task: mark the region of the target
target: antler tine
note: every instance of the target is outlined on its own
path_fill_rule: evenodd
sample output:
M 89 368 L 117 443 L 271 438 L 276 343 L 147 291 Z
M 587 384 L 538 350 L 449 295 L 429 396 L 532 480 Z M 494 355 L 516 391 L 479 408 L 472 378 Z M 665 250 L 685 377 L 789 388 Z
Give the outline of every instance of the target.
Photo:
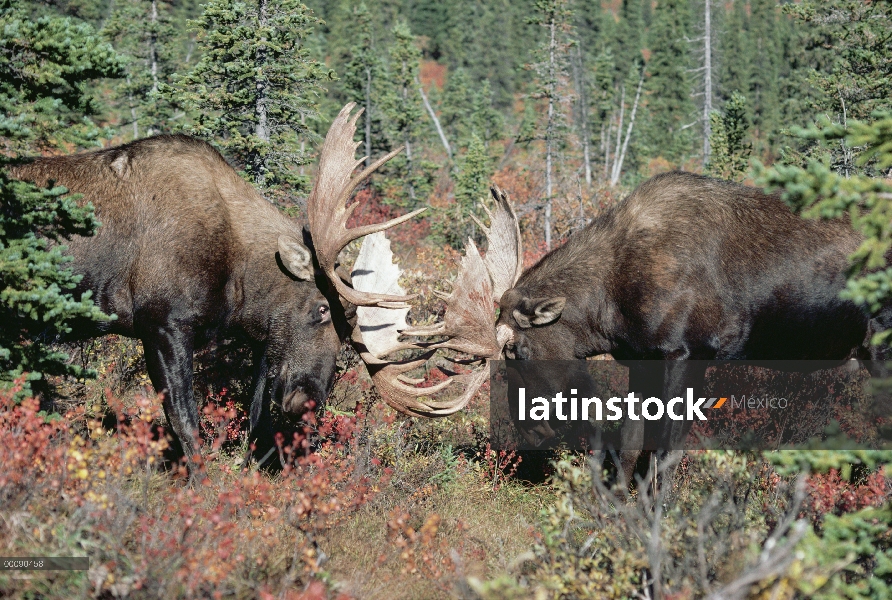
M 432 387 L 420 388 L 405 384 L 402 373 L 422 365 L 428 359 L 424 359 L 403 363 L 389 363 L 378 369 L 374 369 L 372 376 L 373 383 L 387 404 L 401 413 L 411 416 L 438 417 L 447 416 L 463 409 L 486 380 L 489 370 L 487 365 L 466 374 L 451 377 L 445 381 Z M 465 389 L 460 396 L 446 401 L 422 400 L 422 398 L 429 398 L 457 381 L 463 383 Z
M 504 292 L 513 287 L 522 273 L 522 247 L 519 224 L 508 194 L 493 184 L 491 194 L 494 201 L 494 209 L 492 213 L 484 204 L 483 208 L 490 220 L 490 227 L 485 226 L 475 217 L 471 216 L 486 234 L 488 245 L 485 263 L 493 284 L 493 298 L 497 303 Z
M 491 341 L 484 336 L 468 336 L 461 327 L 448 331 L 443 323 L 427 328 L 417 328 L 412 331 L 429 330 L 431 335 L 445 334 L 449 337 L 448 344 L 420 344 L 399 341 L 402 330 L 407 330 L 406 319 L 408 307 L 400 306 L 392 308 L 383 303 L 375 307 L 358 307 L 356 324 L 352 336 L 354 343 L 372 378 L 375 387 L 388 405 L 407 415 L 434 417 L 452 414 L 465 406 L 485 379 L 485 368 L 467 374 L 453 375 L 446 380 L 430 387 L 417 387 L 425 379 L 409 378 L 406 373 L 425 364 L 435 354 L 437 347 L 450 347 L 476 355 L 488 355 L 494 351 L 495 336 Z M 398 265 L 394 264 L 389 241 L 382 232 L 365 237 L 350 277 L 356 290 L 364 293 L 373 291 L 391 294 L 404 294 L 399 282 L 401 272 Z M 475 298 L 480 299 L 478 310 L 491 329 L 493 318 L 488 276 L 476 247 L 472 243 L 463 262 L 462 273 L 455 285 L 455 302 L 461 306 L 467 305 L 470 296 L 460 290 L 477 289 Z M 403 361 L 391 361 L 386 358 L 388 354 L 405 349 L 426 349 L 422 356 Z M 436 396 L 457 381 L 464 385 L 464 391 L 455 398 L 437 401 Z M 449 316 L 448 323 L 455 323 L 461 317 Z M 446 314 L 451 316 L 455 309 L 449 309 Z
M 381 303 L 402 303 L 414 297 L 410 296 L 361 292 L 343 282 L 335 272 L 337 257 L 341 249 L 354 239 L 395 226 L 417 215 L 425 209 L 420 209 L 383 223 L 348 229 L 346 224 L 356 205 L 346 207 L 346 203 L 357 186 L 376 169 L 399 153 L 403 148 L 398 148 L 377 160 L 355 177 L 350 176 L 363 159 L 357 161 L 354 156 L 359 143 L 353 141 L 356 128 L 356 121 L 362 113 L 362 108 L 351 116 L 355 103 L 348 103 L 341 110 L 328 131 L 321 151 L 317 178 L 308 202 L 308 213 L 311 231 L 319 265 L 342 297 L 356 306 L 377 306 Z
M 492 287 L 485 263 L 473 241 L 469 239 L 466 245 L 466 254 L 462 259 L 460 272 L 455 282 L 453 291 L 446 299 L 447 306 L 443 321 L 432 326 L 411 328 L 404 330 L 401 334 L 411 336 L 447 336 L 448 340 L 428 346 L 432 348 L 447 348 L 481 357 L 497 357 L 500 351 L 493 326 L 495 314 L 492 298 Z

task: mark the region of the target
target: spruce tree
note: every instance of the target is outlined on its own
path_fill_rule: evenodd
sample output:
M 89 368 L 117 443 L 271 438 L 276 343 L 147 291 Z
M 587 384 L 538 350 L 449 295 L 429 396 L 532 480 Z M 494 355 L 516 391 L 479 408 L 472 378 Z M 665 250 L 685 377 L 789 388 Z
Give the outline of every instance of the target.
M 544 217 L 543 222 L 546 247 L 550 251 L 552 243 L 552 211 L 553 197 L 556 174 L 556 157 L 564 138 L 564 133 L 566 126 L 566 116 L 564 108 L 568 79 L 567 68 L 571 43 L 568 37 L 571 29 L 572 13 L 566 0 L 538 0 L 535 5 L 536 13 L 529 21 L 538 25 L 544 30 L 544 39 L 537 47 L 534 53 L 536 62 L 531 65 L 537 76 L 534 97 L 543 100 L 545 115 L 542 124 L 542 137 L 545 143 L 545 180 Z
M 428 183 L 424 168 L 420 163 L 420 150 L 415 144 L 423 117 L 423 108 L 417 85 L 421 57 L 416 38 L 405 20 L 399 20 L 392 30 L 393 42 L 389 49 L 389 64 L 386 94 L 384 104 L 391 147 L 405 145 L 405 151 L 401 156 L 391 162 L 387 171 L 395 173 L 402 183 L 402 192 L 408 200 L 408 205 L 414 206 L 418 197 L 424 195 L 422 188 L 426 188 Z
M 477 229 L 472 218 L 476 204 L 485 199 L 493 171 L 491 161 L 482 139 L 476 134 L 471 134 L 466 151 L 457 162 L 454 178 L 455 182 L 454 204 L 438 212 L 434 217 L 433 232 L 442 237 L 443 241 L 456 249 L 461 249 L 469 237 L 479 243 L 482 239 L 482 232 Z
M 28 183 L 11 180 L 0 170 L 0 386 L 28 372 L 27 382 L 34 382 L 46 375 L 86 375 L 77 365 L 67 364 L 67 356 L 48 345 L 59 334 L 68 332 L 73 319 L 108 320 L 91 301 L 89 292 L 77 298 L 72 292 L 80 279 L 67 267 L 64 240 L 73 235 L 91 235 L 99 224 L 90 205 L 81 206 L 61 187 L 42 189 Z M 47 13 L 36 16 L 25 3 L 7 0 L 0 4 L 0 87 L 0 139 L 8 153 L 3 162 L 14 160 L 15 155 L 95 144 L 101 131 L 91 119 L 97 106 L 86 91 L 86 85 L 98 78 L 119 76 L 123 67 L 120 58 L 89 24 Z
M 353 9 L 353 19 L 347 32 L 352 42 L 346 52 L 344 68 L 341 82 L 346 101 L 354 101 L 365 109 L 362 119 L 363 123 L 364 150 L 368 165 L 373 153 L 372 143 L 373 137 L 373 129 L 380 134 L 381 110 L 379 106 L 379 94 L 378 90 L 384 70 L 382 62 L 376 52 L 373 33 L 372 16 L 366 4 L 362 3 Z
M 160 95 L 161 85 L 169 83 L 171 75 L 177 70 L 177 62 L 174 55 L 179 37 L 173 22 L 172 8 L 169 2 L 158 0 L 125 0 L 116 4 L 115 10 L 103 29 L 103 34 L 111 40 L 117 50 L 128 57 L 127 75 L 115 86 L 115 94 L 123 112 L 125 132 L 128 128 L 133 139 L 171 130 L 174 110 L 169 100 Z
M 314 136 L 305 121 L 317 117 L 317 105 L 327 71 L 310 53 L 304 42 L 318 22 L 306 6 L 296 0 L 253 0 L 249 2 L 234 0 L 209 0 L 201 17 L 192 23 L 198 35 L 197 46 L 202 58 L 191 71 L 178 79 L 174 86 L 166 90 L 166 96 L 181 104 L 189 114 L 192 122 L 185 127 L 188 132 L 211 140 L 242 169 L 247 179 L 273 196 L 307 191 L 308 181 L 297 169 L 311 160 L 301 149 L 301 141 Z
M 501 115 L 496 109 L 493 102 L 493 95 L 488 79 L 474 86 L 465 68 L 460 68 L 449 74 L 445 84 L 440 105 L 441 110 L 440 119 L 449 136 L 461 148 L 467 147 L 472 135 L 476 135 L 487 145 L 501 135 L 503 127 L 503 120 Z
M 690 15 L 687 0 L 665 0 L 658 3 L 653 16 L 654 21 L 648 37 L 650 57 L 647 63 L 647 72 L 650 76 L 645 80 L 646 115 L 644 128 L 647 151 L 652 157 L 661 157 L 672 166 L 679 167 L 693 152 L 693 131 L 690 126 L 698 122 L 692 100 L 692 86 L 690 74 L 689 46 L 685 39 L 690 29 Z
M 747 132 L 748 126 L 746 112 L 746 98 L 741 94 L 735 91 L 724 107 L 724 112 L 714 111 L 710 114 L 711 124 L 710 144 L 712 151 L 706 170 L 711 175 L 730 180 L 741 180 L 745 174 L 748 166 L 748 161 L 752 151 L 752 146 L 747 140 Z

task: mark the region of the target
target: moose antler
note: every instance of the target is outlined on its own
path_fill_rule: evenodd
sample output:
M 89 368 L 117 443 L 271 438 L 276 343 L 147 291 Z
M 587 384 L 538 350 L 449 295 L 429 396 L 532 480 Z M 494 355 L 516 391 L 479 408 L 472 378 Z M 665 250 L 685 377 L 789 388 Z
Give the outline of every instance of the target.
M 471 239 L 468 244 L 451 294 L 437 294 L 447 302 L 443 321 L 431 326 L 400 329 L 399 323 L 405 323 L 405 309 L 378 308 L 358 310 L 357 326 L 354 331 L 354 339 L 369 370 L 375 387 L 390 406 L 406 414 L 432 417 L 448 415 L 463 409 L 488 377 L 488 361 L 499 357 L 505 344 L 510 340 L 511 330 L 504 326 L 494 328 L 495 314 L 494 301 L 515 283 L 520 271 L 520 237 L 516 217 L 507 195 L 495 186 L 491 190 L 495 203 L 494 212 L 486 211 L 490 218 L 490 227 L 481 226 L 488 239 L 487 260 L 483 259 Z M 385 246 L 370 236 L 364 242 L 352 276 L 356 288 L 377 282 L 377 290 L 402 292 L 397 283 L 399 271 L 393 263 L 389 243 Z M 481 364 L 470 372 L 452 375 L 445 381 L 431 387 L 417 387 L 423 380 L 407 378 L 404 374 L 413 369 L 423 366 L 436 350 L 442 348 L 448 348 L 474 356 Z M 389 350 L 423 348 L 429 351 L 420 358 L 399 362 L 388 362 L 383 357 Z M 456 383 L 464 389 L 459 395 L 449 400 L 435 400 L 433 396 Z M 429 343 L 399 342 L 399 336 L 446 337 L 444 341 Z M 374 279 L 370 273 L 379 273 Z
M 375 170 L 402 151 L 402 146 L 378 159 L 352 178 L 352 173 L 366 158 L 355 159 L 356 149 L 361 142 L 353 142 L 358 117 L 363 113 L 362 108 L 350 117 L 355 104 L 351 102 L 344 106 L 332 124 L 326 136 L 321 152 L 317 178 L 308 202 L 308 213 L 310 228 L 319 265 L 342 297 L 357 306 L 405 306 L 405 302 L 414 296 L 361 292 L 342 281 L 335 271 L 338 253 L 350 242 L 363 236 L 384 230 L 406 221 L 427 209 L 422 208 L 386 222 L 348 229 L 346 223 L 358 204 L 346 205 L 354 189 Z
M 490 190 L 495 204 L 495 213 L 491 212 L 484 204 L 483 208 L 490 220 L 490 228 L 485 227 L 473 214 L 472 218 L 484 232 L 489 242 L 485 259 L 486 266 L 492 280 L 494 301 L 498 302 L 503 293 L 514 286 L 523 271 L 521 239 L 518 220 L 509 199 L 508 194 L 496 186 L 492 186 Z
M 367 367 L 376 388 L 390 406 L 406 414 L 432 417 L 451 414 L 465 407 L 488 376 L 488 359 L 498 358 L 511 333 L 509 328 L 494 329 L 495 313 L 494 302 L 517 281 L 521 268 L 520 234 L 516 217 L 507 195 L 495 186 L 491 189 L 495 204 L 494 211 L 485 209 L 490 219 L 489 228 L 478 222 L 488 238 L 488 251 L 485 261 L 470 239 L 451 295 L 439 294 L 447 303 L 443 322 L 427 327 L 408 328 L 406 322 L 409 298 L 399 284 L 400 269 L 394 264 L 389 242 L 382 232 L 419 214 L 423 208 L 386 222 L 348 229 L 346 223 L 358 204 L 346 205 L 356 186 L 383 164 L 400 152 L 401 148 L 388 153 L 351 178 L 352 173 L 365 159 L 356 160 L 355 124 L 362 110 L 351 116 L 355 103 L 348 103 L 340 112 L 328 131 L 321 153 L 317 178 L 308 205 L 310 228 L 319 264 L 342 298 L 357 306 L 357 322 L 352 335 L 353 341 Z M 451 374 L 446 380 L 429 387 L 417 387 L 425 381 L 407 377 L 406 373 L 424 365 L 442 347 L 472 355 L 479 366 L 468 373 Z M 366 235 L 351 276 L 352 285 L 346 284 L 335 271 L 338 254 L 349 242 Z M 387 355 L 405 349 L 426 350 L 422 356 L 400 361 L 387 360 Z M 458 396 L 447 400 L 438 400 L 433 397 L 456 384 L 463 389 Z M 434 342 L 412 342 L 399 340 L 402 336 L 442 337 L 446 340 Z

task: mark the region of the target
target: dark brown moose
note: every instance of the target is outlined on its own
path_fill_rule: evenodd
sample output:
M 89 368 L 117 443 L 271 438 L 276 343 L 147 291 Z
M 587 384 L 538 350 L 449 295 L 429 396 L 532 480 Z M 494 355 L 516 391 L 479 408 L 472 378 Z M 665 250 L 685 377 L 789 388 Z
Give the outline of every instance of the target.
M 892 308 L 887 307 L 873 319 L 865 309 L 840 298 L 850 265 L 849 258 L 863 239 L 845 222 L 808 220 L 796 216 L 779 198 L 754 188 L 682 172 L 673 172 L 654 177 L 640 185 L 629 197 L 596 219 L 521 275 L 514 286 L 501 296 L 498 326 L 511 330 L 505 355 L 517 359 L 578 359 L 606 353 L 630 365 L 630 389 L 645 398 L 682 396 L 686 387 L 701 389 L 709 360 L 777 360 L 842 361 L 848 358 L 882 358 L 870 344 L 871 335 L 892 325 Z M 678 448 L 690 429 L 690 421 L 647 422 L 657 429 L 645 432 L 644 421 L 628 421 L 623 427 L 621 452 L 624 472 L 629 475 L 646 437 L 657 451 Z
M 114 333 L 142 340 L 149 375 L 155 389 L 163 393 L 164 411 L 185 456 L 195 457 L 198 414 L 192 390 L 193 350 L 212 333 L 226 330 L 241 333 L 254 343 L 256 372 L 250 419 L 251 435 L 261 451 L 274 449 L 270 404 L 278 404 L 285 413 L 301 413 L 308 400 L 323 403 L 331 388 L 342 337 L 348 335 L 343 305 L 373 308 L 381 304 L 391 311 L 405 306 L 406 296 L 357 291 L 334 274 L 338 252 L 350 241 L 404 222 L 420 210 L 385 223 L 349 229 L 345 225 L 356 204 L 346 207 L 353 189 L 400 150 L 393 151 L 351 178 L 362 161 L 355 158 L 353 103 L 346 105 L 332 125 L 322 148 L 317 178 L 308 205 L 310 240 L 305 244 L 301 227 L 278 211 L 239 176 L 209 144 L 181 135 L 159 136 L 100 151 L 62 157 L 38 158 L 10 169 L 12 176 L 42 184 L 61 184 L 93 205 L 102 224 L 94 237 L 73 237 L 68 244 L 72 270 L 83 276 L 76 294 L 89 290 L 100 309 L 118 318 L 103 324 L 76 324 L 76 334 L 85 338 Z M 386 362 L 367 354 L 378 384 L 396 389 L 406 384 L 396 381 Z M 448 403 L 431 407 L 413 399 L 414 413 L 443 412 Z M 399 396 L 383 391 L 388 402 L 404 410 Z M 353 336 L 362 343 L 358 328 Z

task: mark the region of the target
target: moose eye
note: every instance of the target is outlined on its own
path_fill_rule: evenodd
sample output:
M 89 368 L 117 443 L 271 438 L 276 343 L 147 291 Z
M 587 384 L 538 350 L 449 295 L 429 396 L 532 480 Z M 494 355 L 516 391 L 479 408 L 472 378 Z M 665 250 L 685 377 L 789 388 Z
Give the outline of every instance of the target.
M 317 309 L 317 316 L 321 323 L 325 323 L 330 321 L 330 308 L 325 305 L 320 305 Z

